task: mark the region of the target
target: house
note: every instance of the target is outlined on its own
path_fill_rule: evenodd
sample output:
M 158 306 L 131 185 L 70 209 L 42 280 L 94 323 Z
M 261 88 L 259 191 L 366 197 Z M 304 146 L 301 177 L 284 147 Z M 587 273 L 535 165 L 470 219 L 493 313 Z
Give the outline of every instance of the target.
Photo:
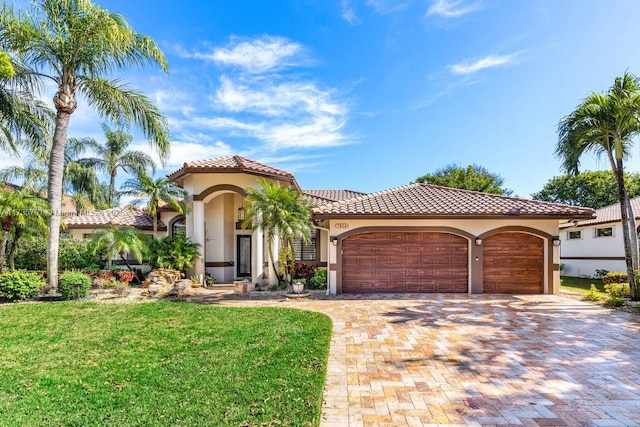
M 64 194 L 61 201 L 61 216 L 66 217 L 76 215 L 76 210 L 74 201 L 72 197 L 68 195 Z M 0 181 L 0 191 L 18 191 L 22 189 L 22 187 L 11 183 L 7 182 Z M 37 194 L 41 194 L 46 199 L 46 191 L 36 191 Z
M 168 235 L 183 233 L 201 245 L 202 255 L 190 274 L 210 273 L 223 283 L 244 277 L 260 283 L 275 282 L 274 266 L 266 254 L 266 243 L 262 230 L 251 231 L 241 228 L 246 187 L 257 188 L 259 178 L 278 182 L 302 192 L 316 204 L 311 214 L 317 233 L 308 245 L 301 241 L 293 242 L 296 260 L 328 269 L 330 293 L 407 292 L 449 292 L 472 293 L 496 292 L 533 293 L 557 293 L 559 289 L 559 224 L 568 220 L 585 220 L 593 217 L 594 211 L 589 209 L 422 184 L 414 184 L 370 194 L 346 190 L 302 190 L 292 173 L 240 156 L 227 156 L 218 158 L 187 163 L 167 177 L 186 190 L 190 209 L 185 217 L 169 209 L 160 210 L 159 215 Z M 97 226 L 99 222 L 77 217 L 73 226 Z M 89 228 L 76 228 L 85 233 Z M 105 224 L 109 217 L 100 219 Z
M 619 203 L 596 210 L 595 218 L 567 222 L 560 225 L 562 243 L 561 250 L 561 262 L 564 266 L 563 271 L 564 275 L 579 277 L 594 277 L 598 275 L 597 270 L 618 271 L 626 271 L 625 257 L 620 207 Z M 633 198 L 631 204 L 636 222 L 640 219 L 640 198 Z

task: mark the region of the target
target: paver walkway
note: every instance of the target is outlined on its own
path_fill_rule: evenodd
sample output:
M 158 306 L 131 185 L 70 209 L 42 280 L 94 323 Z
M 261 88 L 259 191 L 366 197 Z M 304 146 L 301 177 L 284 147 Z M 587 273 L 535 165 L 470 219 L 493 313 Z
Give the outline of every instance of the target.
M 466 295 L 441 294 L 437 295 L 371 295 L 302 302 L 250 301 L 217 301 L 226 305 L 275 305 L 320 311 L 330 316 L 334 323 L 321 426 L 339 426 L 514 425 L 537 426 L 640 426 L 640 324 L 636 316 L 557 296 Z

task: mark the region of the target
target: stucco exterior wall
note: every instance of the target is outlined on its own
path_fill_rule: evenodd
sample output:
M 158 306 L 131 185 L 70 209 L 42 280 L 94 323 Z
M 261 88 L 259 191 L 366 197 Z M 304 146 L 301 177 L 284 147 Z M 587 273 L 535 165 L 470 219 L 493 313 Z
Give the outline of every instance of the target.
M 561 263 L 564 264 L 563 275 L 578 277 L 594 277 L 596 270 L 601 269 L 612 271 L 626 271 L 624 248 L 621 223 L 615 223 L 601 224 L 589 226 L 564 228 L 560 231 L 561 245 Z M 613 227 L 613 236 L 596 237 L 596 229 Z M 581 231 L 581 237 L 577 239 L 569 239 L 569 233 L 574 231 Z

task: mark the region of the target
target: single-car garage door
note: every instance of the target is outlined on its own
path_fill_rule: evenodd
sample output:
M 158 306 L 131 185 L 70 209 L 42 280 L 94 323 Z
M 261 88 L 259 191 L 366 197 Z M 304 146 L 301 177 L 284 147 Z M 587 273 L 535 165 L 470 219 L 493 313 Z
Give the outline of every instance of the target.
M 468 292 L 468 239 L 448 233 L 424 232 L 370 232 L 355 235 L 344 239 L 342 245 L 342 292 L 347 293 L 392 292 Z
M 514 232 L 507 232 L 494 235 L 484 239 L 483 244 L 483 289 L 485 293 L 543 293 L 544 275 L 544 258 L 543 239 L 529 234 Z

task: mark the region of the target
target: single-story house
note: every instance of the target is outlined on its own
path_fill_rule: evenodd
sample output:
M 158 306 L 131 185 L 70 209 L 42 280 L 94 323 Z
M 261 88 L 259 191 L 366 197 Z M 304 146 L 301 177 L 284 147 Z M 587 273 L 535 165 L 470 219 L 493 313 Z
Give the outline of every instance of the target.
M 571 220 L 585 220 L 594 217 L 591 209 L 421 184 L 414 184 L 370 194 L 347 190 L 302 190 L 292 173 L 240 156 L 228 156 L 218 158 L 187 163 L 167 177 L 186 190 L 190 212 L 184 217 L 169 209 L 160 210 L 160 219 L 166 226 L 165 235 L 184 234 L 201 245 L 202 255 L 190 274 L 211 273 L 222 283 L 245 277 L 259 283 L 271 283 L 275 280 L 274 267 L 266 254 L 265 236 L 260 229 L 252 232 L 241 227 L 246 187 L 258 188 L 258 179 L 262 178 L 295 188 L 314 201 L 312 219 L 316 227 L 316 234 L 309 245 L 301 241 L 293 242 L 296 260 L 328 269 L 330 293 L 406 292 L 515 293 L 557 293 L 559 289 L 559 223 Z M 99 224 L 78 217 L 65 221 L 73 234 L 85 234 L 90 228 L 73 228 Z
M 579 277 L 595 277 L 597 274 L 596 270 L 616 271 L 626 271 L 625 257 L 621 218 L 620 203 L 604 207 L 595 211 L 595 218 L 570 221 L 560 225 L 562 243 L 561 248 L 561 261 L 564 275 Z M 640 198 L 634 198 L 630 201 L 637 225 L 640 218 Z

